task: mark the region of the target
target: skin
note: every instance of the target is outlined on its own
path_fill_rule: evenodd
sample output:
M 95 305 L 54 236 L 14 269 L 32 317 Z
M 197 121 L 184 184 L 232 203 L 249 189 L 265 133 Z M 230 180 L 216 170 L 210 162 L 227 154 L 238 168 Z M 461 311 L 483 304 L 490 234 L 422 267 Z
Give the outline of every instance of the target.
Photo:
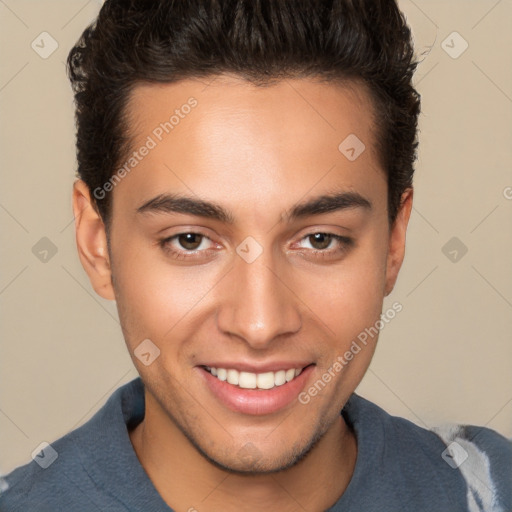
M 279 359 L 304 359 L 315 364 L 304 390 L 316 382 L 349 347 L 358 334 L 381 318 L 384 297 L 393 290 L 404 255 L 406 231 L 412 205 L 412 188 L 406 191 L 395 223 L 390 227 L 387 216 L 387 180 L 376 153 L 370 100 L 362 84 L 331 85 L 310 79 L 286 80 L 262 89 L 233 76 L 221 75 L 208 85 L 193 79 L 171 84 L 137 85 L 128 104 L 134 149 L 140 147 L 153 130 L 193 95 L 199 103 L 114 189 L 109 251 L 104 224 L 92 204 L 86 183 L 76 181 L 73 193 L 77 243 L 80 259 L 96 292 L 105 299 L 116 300 L 127 347 L 145 385 L 146 413 L 144 421 L 129 434 L 136 454 L 163 499 L 176 511 L 241 511 L 324 510 L 335 503 L 349 484 L 357 456 L 357 440 L 339 412 L 366 373 L 375 349 L 377 336 L 305 406 L 296 400 L 277 413 L 255 416 L 231 411 L 214 397 L 199 378 L 197 365 L 213 359 L 264 362 Z M 157 195 L 170 192 L 214 202 L 232 213 L 234 224 L 189 214 L 137 213 L 137 208 Z M 296 204 L 335 190 L 358 192 L 372 203 L 372 209 L 352 208 L 313 215 L 290 222 L 286 214 Z M 178 259 L 159 245 L 160 239 L 197 231 L 209 238 L 197 238 L 195 257 Z M 337 149 L 340 143 L 353 132 L 367 147 L 355 161 L 350 161 Z M 147 337 L 162 351 L 152 364 L 145 366 L 133 355 L 135 348 Z M 235 252 L 238 245 L 250 235 L 264 250 L 254 262 L 248 263 Z M 323 245 L 313 238 L 314 233 L 331 233 L 352 238 L 354 245 L 346 246 L 332 238 Z M 168 245 L 183 253 L 191 248 L 175 237 Z

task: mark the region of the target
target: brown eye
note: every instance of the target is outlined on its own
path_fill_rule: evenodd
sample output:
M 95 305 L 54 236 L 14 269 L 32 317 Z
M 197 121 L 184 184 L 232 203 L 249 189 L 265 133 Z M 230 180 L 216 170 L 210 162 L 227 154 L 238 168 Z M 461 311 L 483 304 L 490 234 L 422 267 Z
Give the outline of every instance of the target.
M 322 250 L 328 248 L 333 238 L 333 236 L 329 234 L 323 233 L 316 233 L 308 236 L 312 247 L 318 250 Z
M 301 238 L 300 249 L 310 249 L 302 253 L 304 257 L 312 257 L 316 259 L 338 259 L 346 255 L 355 245 L 354 239 L 344 236 L 332 233 L 320 232 L 313 232 Z
M 200 232 L 181 232 L 169 237 L 159 240 L 158 244 L 165 254 L 172 259 L 193 262 L 210 261 L 219 250 L 215 245 L 208 235 Z
M 188 250 L 196 250 L 201 244 L 203 237 L 204 236 L 197 233 L 184 233 L 177 236 L 177 240 L 181 247 Z

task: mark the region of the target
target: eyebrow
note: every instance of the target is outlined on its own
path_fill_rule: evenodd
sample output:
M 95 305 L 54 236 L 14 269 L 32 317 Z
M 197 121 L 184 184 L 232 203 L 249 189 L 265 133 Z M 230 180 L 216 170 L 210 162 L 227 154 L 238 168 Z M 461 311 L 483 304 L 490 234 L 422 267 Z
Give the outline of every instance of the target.
M 177 213 L 203 217 L 229 224 L 234 224 L 235 220 L 232 213 L 216 203 L 176 194 L 161 194 L 145 202 L 135 210 L 140 214 L 168 214 Z M 295 205 L 281 216 L 281 220 L 291 222 L 298 219 L 332 212 L 358 208 L 368 211 L 372 210 L 372 202 L 357 192 L 338 192 L 340 193 L 327 194 L 316 197 Z

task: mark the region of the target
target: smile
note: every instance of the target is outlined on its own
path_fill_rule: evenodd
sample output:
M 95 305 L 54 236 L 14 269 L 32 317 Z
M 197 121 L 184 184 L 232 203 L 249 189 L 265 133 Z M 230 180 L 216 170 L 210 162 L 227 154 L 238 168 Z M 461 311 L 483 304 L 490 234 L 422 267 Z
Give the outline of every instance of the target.
M 256 389 L 267 390 L 284 384 L 291 381 L 302 373 L 302 368 L 297 368 L 285 369 L 274 372 L 254 373 L 231 369 L 208 367 L 204 368 L 219 380 L 228 382 L 228 383 L 243 389 Z
M 251 415 L 265 415 L 275 413 L 293 405 L 297 400 L 299 393 L 303 390 L 310 379 L 315 367 L 315 363 L 296 368 L 288 368 L 281 366 L 281 370 L 276 363 L 272 372 L 268 370 L 259 372 L 244 371 L 242 368 L 238 369 L 202 365 L 196 367 L 197 375 L 204 384 L 208 393 L 220 404 L 234 412 Z

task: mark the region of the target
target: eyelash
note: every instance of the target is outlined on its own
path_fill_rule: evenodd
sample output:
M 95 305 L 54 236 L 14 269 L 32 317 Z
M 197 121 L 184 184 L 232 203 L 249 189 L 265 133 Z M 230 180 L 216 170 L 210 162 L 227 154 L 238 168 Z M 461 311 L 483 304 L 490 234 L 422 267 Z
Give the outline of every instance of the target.
M 191 251 L 174 249 L 170 244 L 172 240 L 176 239 L 180 236 L 190 234 L 197 235 L 210 240 L 210 238 L 204 233 L 193 231 L 187 231 L 159 240 L 159 245 L 166 253 L 171 255 L 174 259 L 183 260 L 197 258 L 199 253 L 212 254 L 216 249 L 197 250 Z M 321 258 L 327 258 L 335 256 L 337 254 L 343 254 L 354 246 L 354 239 L 328 232 L 318 231 L 302 236 L 301 241 L 307 239 L 312 236 L 318 234 L 326 235 L 331 237 L 342 246 L 337 249 L 312 249 L 308 250 L 309 253 L 313 253 Z

